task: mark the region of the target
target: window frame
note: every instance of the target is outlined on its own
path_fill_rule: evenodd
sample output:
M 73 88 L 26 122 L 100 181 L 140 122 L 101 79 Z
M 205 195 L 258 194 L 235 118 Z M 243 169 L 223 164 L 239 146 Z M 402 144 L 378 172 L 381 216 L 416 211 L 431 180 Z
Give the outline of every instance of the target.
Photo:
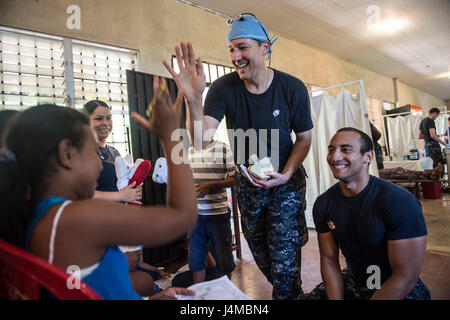
M 0 40 L 0 62 L 1 88 L 0 109 L 10 109 L 23 110 L 29 107 L 46 103 L 50 103 L 77 109 L 82 109 L 76 100 L 83 101 L 83 104 L 92 99 L 83 95 L 83 99 L 77 99 L 77 88 L 75 84 L 81 81 L 93 82 L 95 99 L 103 100 L 110 105 L 113 116 L 121 116 L 121 123 L 113 127 L 113 131 L 106 143 L 118 148 L 122 155 L 132 152 L 131 146 L 130 121 L 128 106 L 126 74 L 126 66 L 131 66 L 131 70 L 140 71 L 140 55 L 138 50 L 130 49 L 54 35 L 4 26 L 0 26 L 0 33 L 12 34 L 17 40 L 15 53 L 4 50 L 5 44 L 11 49 L 14 44 Z M 90 48 L 94 50 L 104 50 L 106 54 L 106 61 L 112 55 L 130 55 L 130 64 L 122 63 L 119 57 L 118 64 L 119 81 L 101 80 L 97 78 L 97 69 L 94 62 L 94 70 L 93 79 L 79 78 L 74 71 L 74 60 L 75 56 L 74 47 L 83 48 Z M 55 63 L 60 63 L 61 75 L 39 73 L 39 66 L 37 62 L 40 57 L 36 53 L 40 41 L 44 43 L 50 40 L 50 47 L 60 45 L 60 50 L 56 51 L 61 55 L 58 59 L 53 56 L 53 52 L 49 53 L 51 69 L 54 74 Z M 12 57 L 16 54 L 17 70 L 9 72 L 5 70 L 3 57 L 7 54 Z M 22 38 L 34 43 L 34 49 L 29 51 L 35 51 L 34 57 L 30 55 L 21 55 L 21 48 L 28 47 L 19 45 Z M 35 73 L 22 72 L 21 65 L 22 57 L 29 57 L 29 61 L 35 60 Z M 99 89 L 102 85 L 108 87 L 108 92 L 103 92 L 99 97 Z M 113 86 L 119 87 L 120 93 L 110 91 Z M 4 79 L 17 79 L 15 83 L 6 83 Z M 111 96 L 121 97 L 121 101 L 113 101 Z M 108 64 L 105 68 L 109 78 L 110 67 Z M 44 82 L 50 83 L 50 87 L 40 86 Z M 51 78 L 51 81 L 38 81 L 45 78 Z M 27 79 L 26 84 L 22 84 L 22 79 Z M 31 103 L 23 103 L 29 99 Z M 28 87 L 26 92 L 22 87 Z M 116 106 L 121 103 L 121 108 Z M 85 92 L 83 86 L 81 91 Z

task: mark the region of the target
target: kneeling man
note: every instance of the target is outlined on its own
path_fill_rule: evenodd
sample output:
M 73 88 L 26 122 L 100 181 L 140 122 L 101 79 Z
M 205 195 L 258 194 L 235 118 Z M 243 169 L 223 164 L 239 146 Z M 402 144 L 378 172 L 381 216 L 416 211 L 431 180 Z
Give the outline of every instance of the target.
M 335 178 L 340 181 L 319 196 L 314 205 L 313 214 L 319 242 L 321 271 L 323 282 L 309 294 L 304 296 L 308 299 L 430 299 L 430 292 L 419 277 L 425 252 L 427 230 L 420 202 L 408 191 L 385 180 L 369 175 L 369 165 L 374 157 L 373 144 L 369 136 L 360 130 L 353 128 L 341 128 L 333 137 L 328 148 L 327 160 Z M 339 263 L 339 247 L 346 260 L 347 267 L 341 271 Z

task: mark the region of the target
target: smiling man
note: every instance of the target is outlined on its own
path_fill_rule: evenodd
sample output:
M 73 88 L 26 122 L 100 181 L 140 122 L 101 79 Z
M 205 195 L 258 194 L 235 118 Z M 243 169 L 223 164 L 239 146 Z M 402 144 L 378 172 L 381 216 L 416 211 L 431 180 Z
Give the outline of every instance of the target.
M 191 134 L 196 149 L 209 143 L 210 137 L 203 138 L 203 132 L 214 133 L 223 117 L 226 116 L 228 132 L 235 132 L 229 136 L 236 165 L 249 165 L 249 156 L 256 150 L 258 158 L 270 156 L 276 172 L 265 172 L 270 178 L 266 180 L 255 178 L 251 181 L 238 170 L 235 175 L 235 186 L 237 194 L 243 232 L 258 266 L 273 286 L 273 299 L 297 299 L 302 292 L 300 275 L 301 255 L 301 247 L 306 244 L 308 237 L 304 212 L 306 205 L 305 199 L 306 187 L 305 173 L 302 164 L 310 148 L 312 124 L 308 92 L 302 81 L 290 75 L 266 66 L 266 57 L 271 54 L 273 44 L 263 23 L 252 14 L 244 13 L 230 21 L 230 29 L 227 39 L 230 59 L 237 72 L 224 75 L 215 81 L 209 89 L 203 110 L 201 97 L 205 87 L 205 77 L 201 60 L 196 58 L 191 43 L 181 43 L 175 49 L 180 72 L 176 73 L 166 62 L 164 64 L 176 81 L 179 88 L 184 92 L 189 109 Z M 293 130 L 297 140 L 293 143 L 290 135 Z M 243 136 L 244 143 L 233 143 Z M 202 131 L 195 130 L 197 124 L 201 125 Z
M 319 197 L 314 204 L 313 215 L 319 241 L 321 273 L 324 282 L 302 298 L 310 299 L 430 299 L 430 292 L 419 277 L 426 246 L 426 227 L 420 203 L 410 192 L 385 180 L 369 175 L 369 165 L 374 157 L 373 144 L 369 136 L 360 130 L 347 127 L 339 130 L 333 137 L 328 147 L 327 161 L 335 178 L 340 180 Z M 346 260 L 347 267 L 342 272 L 339 263 L 339 247 Z

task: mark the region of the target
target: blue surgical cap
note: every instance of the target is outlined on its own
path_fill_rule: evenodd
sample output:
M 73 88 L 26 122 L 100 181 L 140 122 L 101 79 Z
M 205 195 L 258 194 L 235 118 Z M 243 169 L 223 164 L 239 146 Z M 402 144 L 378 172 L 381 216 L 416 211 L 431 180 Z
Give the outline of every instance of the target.
M 240 38 L 247 38 L 256 40 L 262 42 L 269 41 L 269 53 L 273 52 L 272 51 L 272 42 L 269 37 L 269 33 L 263 23 L 255 17 L 250 15 L 242 15 L 242 18 L 233 20 L 231 24 L 230 30 L 227 39 L 227 44 L 232 40 Z

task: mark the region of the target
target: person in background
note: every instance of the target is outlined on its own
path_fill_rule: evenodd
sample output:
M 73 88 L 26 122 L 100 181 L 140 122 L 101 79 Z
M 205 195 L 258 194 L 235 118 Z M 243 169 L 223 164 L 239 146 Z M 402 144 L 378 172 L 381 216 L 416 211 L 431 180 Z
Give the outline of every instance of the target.
M 443 138 L 446 144 L 446 145 L 450 144 L 450 117 L 448 117 L 447 122 L 448 120 L 448 125 L 446 130 L 443 136 L 440 137 Z
M 113 147 L 109 145 L 108 146 L 106 141 L 112 131 L 113 126 L 112 119 L 112 114 L 109 106 L 105 102 L 98 100 L 91 100 L 84 105 L 84 112 L 90 117 L 91 125 L 96 133 L 99 144 L 99 154 L 103 168 L 98 179 L 94 198 L 97 198 L 122 202 L 141 203 L 137 201 L 142 198 L 142 186 L 136 186 L 132 184 L 120 190 L 117 189 L 117 179 L 114 162 L 116 157 L 121 157 L 120 153 Z
M 439 108 L 431 108 L 428 113 L 428 116 L 420 122 L 418 138 L 425 140 L 425 147 L 429 157 L 433 160 L 433 168 L 437 166 L 439 162 L 444 165 L 445 163 L 442 153 L 441 148 L 439 144 L 446 145 L 445 142 L 436 135 L 436 129 L 435 120 L 440 113 Z
M 205 281 L 210 281 L 221 277 L 221 274 L 213 257 L 211 242 L 209 245 L 210 250 L 207 255 L 206 262 Z M 172 282 L 172 287 L 181 287 L 186 288 L 194 284 L 193 274 L 191 270 L 189 270 L 182 272 L 178 273 L 173 277 Z
M 80 270 L 81 279 L 104 299 L 123 300 L 142 298 L 133 288 L 128 271 L 128 261 L 118 245 L 140 245 L 157 246 L 173 241 L 195 226 L 197 218 L 197 206 L 194 183 L 187 159 L 176 165 L 168 156 L 167 206 L 149 207 L 123 206 L 120 202 L 92 199 L 102 165 L 98 151 L 98 143 L 88 117 L 77 110 L 53 105 L 41 105 L 27 109 L 11 122 L 0 157 L 0 238 L 26 250 L 63 270 L 76 265 Z M 182 94 L 178 95 L 174 105 L 167 91 L 160 90 L 159 78 L 155 77 L 153 87 L 155 93 L 153 115 L 149 121 L 133 112 L 132 117 L 145 129 L 159 138 L 166 154 L 171 154 L 178 142 L 171 139 L 172 132 L 178 128 L 181 116 Z M 169 288 L 149 299 L 175 298 L 176 294 L 193 295 L 193 291 L 182 288 Z
M 205 281 L 206 271 L 206 264 L 210 242 L 215 255 L 215 261 L 222 275 L 226 275 L 231 279 L 231 273 L 235 267 L 232 251 L 232 233 L 230 223 L 230 210 L 226 188 L 233 186 L 235 167 L 233 161 L 233 156 L 229 146 L 222 142 L 212 140 L 204 149 L 200 150 L 190 147 L 188 151 L 188 155 L 196 187 L 198 202 L 198 215 L 197 225 L 189 234 L 189 267 L 193 274 L 193 282 L 197 283 Z
M 379 170 L 384 168 L 383 161 L 383 157 L 382 159 L 383 154 L 382 149 L 378 141 L 381 137 L 381 133 L 370 121 L 370 125 L 372 137 L 374 145 L 375 156 L 376 160 L 377 167 Z

